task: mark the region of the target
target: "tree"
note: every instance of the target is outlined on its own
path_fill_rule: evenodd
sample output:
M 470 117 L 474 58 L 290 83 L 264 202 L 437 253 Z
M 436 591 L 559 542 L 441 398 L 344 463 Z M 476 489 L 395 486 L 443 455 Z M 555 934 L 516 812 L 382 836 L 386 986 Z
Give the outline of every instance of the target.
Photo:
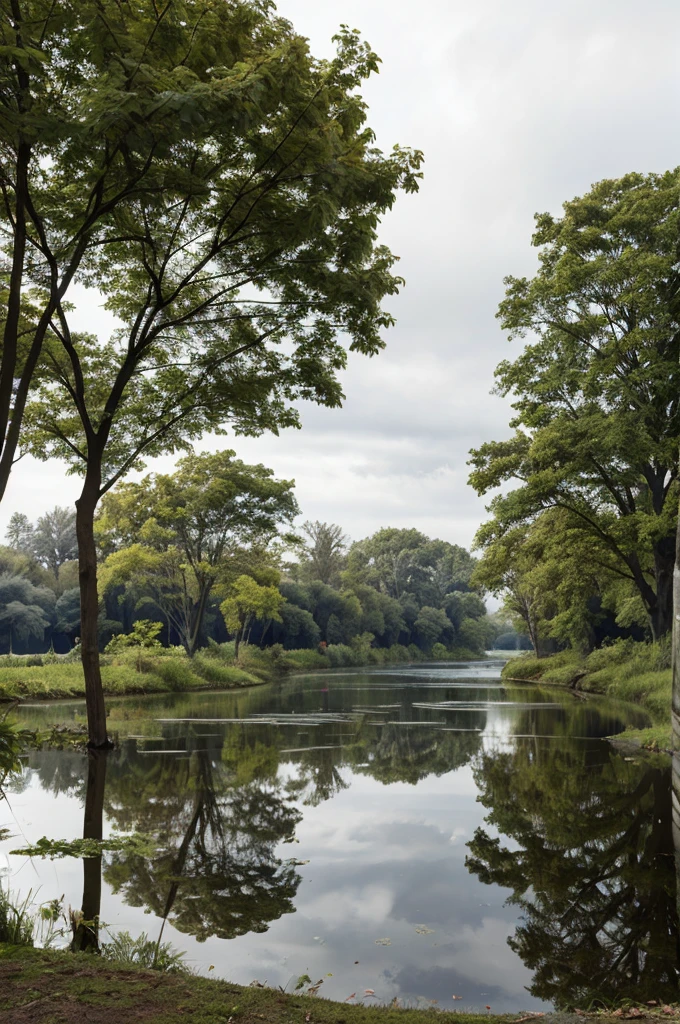
M 504 598 L 504 606 L 518 627 L 528 634 L 537 657 L 542 656 L 551 640 L 567 644 L 575 649 L 588 650 L 594 646 L 596 628 L 603 616 L 603 607 L 617 613 L 619 626 L 632 626 L 639 620 L 646 621 L 645 610 L 633 585 L 608 569 L 606 551 L 601 541 L 590 539 L 564 509 L 548 509 L 527 525 L 519 525 L 489 540 L 494 524 L 485 524 L 478 533 L 480 543 L 486 543 L 484 554 L 477 566 L 473 579 L 491 592 Z
M 33 533 L 34 529 L 28 518 L 25 514 L 14 512 L 10 518 L 5 537 L 8 545 L 16 551 L 26 553 L 32 553 L 33 549 Z
M 13 640 L 25 642 L 32 637 L 42 639 L 45 631 L 49 626 L 54 610 L 55 600 L 54 593 L 46 588 L 37 587 L 24 577 L 1 574 L 0 579 L 0 630 L 7 635 L 11 653 Z
M 463 548 L 437 539 L 431 540 L 415 529 L 383 528 L 372 536 L 351 546 L 345 578 L 348 585 L 367 584 L 399 601 L 407 593 L 413 594 L 419 605 L 440 606 L 447 594 L 455 590 L 465 591 L 470 589 L 470 579 L 476 560 Z
M 435 643 L 444 638 L 450 639 L 450 634 L 452 633 L 451 624 L 446 614 L 443 610 L 423 605 L 415 621 L 414 626 L 418 634 L 422 648 L 429 651 Z M 445 637 L 448 632 L 449 636 Z
M 57 600 L 55 607 L 56 622 L 55 631 L 65 633 L 73 642 L 80 632 L 80 588 L 71 588 L 63 593 Z
M 251 577 L 242 574 L 232 583 L 230 596 L 221 603 L 220 608 L 228 629 L 235 636 L 235 656 L 238 660 L 239 644 L 245 638 L 247 643 L 248 629 L 252 622 L 267 620 L 282 621 L 280 610 L 285 600 L 276 586 L 262 586 Z
M 601 181 L 585 196 L 564 204 L 564 216 L 537 215 L 533 244 L 540 249 L 540 268 L 534 279 L 506 279 L 507 291 L 498 315 L 511 337 L 532 335 L 519 358 L 496 369 L 499 394 L 514 394 L 516 434 L 508 441 L 487 443 L 472 453 L 471 483 L 482 495 L 509 480 L 519 481 L 519 487 L 493 498 L 494 534 L 500 537 L 516 526 L 532 522 L 544 509 L 559 508 L 567 513 L 574 528 L 580 528 L 605 570 L 634 585 L 644 605 L 654 639 L 665 635 L 672 623 L 671 584 L 678 499 L 678 443 L 680 439 L 680 308 L 678 304 L 677 234 L 680 226 L 679 169 L 662 175 L 630 174 L 621 179 Z
M 288 602 L 284 601 L 279 610 L 280 618 L 280 623 L 274 621 L 272 625 L 272 643 L 281 643 L 285 649 L 314 648 L 318 646 L 321 638 L 321 632 L 310 612 Z
M 149 593 L 177 630 L 187 652 L 191 657 L 203 639 L 203 623 L 211 594 L 216 588 L 223 597 L 234 580 L 245 573 L 279 578 L 267 548 L 281 526 L 291 522 L 298 512 L 292 482 L 275 480 L 272 471 L 261 465 L 248 465 L 235 458 L 233 450 L 181 459 L 173 475 L 150 475 L 138 483 L 126 483 L 113 490 L 103 499 L 97 523 L 97 536 L 104 549 L 112 551 L 103 566 L 101 577 L 102 590 L 123 583 L 136 587 L 140 594 Z
M 59 570 L 64 563 L 77 558 L 77 545 L 75 525 L 75 511 L 56 506 L 53 510 L 38 518 L 36 526 L 32 531 L 32 552 L 37 560 L 54 574 L 55 581 L 59 582 Z
M 109 212 L 106 228 L 87 228 L 103 245 L 89 252 L 87 272 L 123 325 L 107 341 L 73 333 L 61 296 L 50 313 L 40 379 L 30 411 L 27 442 L 38 457 L 63 457 L 84 475 L 83 490 L 76 504 L 80 567 L 82 652 L 91 744 L 107 743 L 97 639 L 97 577 L 93 518 L 100 498 L 145 457 L 179 449 L 208 430 L 253 434 L 297 424 L 296 397 L 338 407 L 343 397 L 337 374 L 347 359 L 345 346 L 371 356 L 384 346 L 381 333 L 393 320 L 381 307 L 382 298 L 399 290 L 391 252 L 376 242 L 377 224 L 400 190 L 417 190 L 421 154 L 397 148 L 387 158 L 374 147 L 358 86 L 377 66 L 377 56 L 349 29 L 337 36 L 338 55 L 330 61 L 315 61 L 302 38 L 266 4 L 174 0 L 159 13 L 150 0 L 122 6 L 112 1 L 93 11 L 98 43 L 117 54 L 104 77 L 109 90 L 95 106 L 96 118 L 115 120 L 112 147 L 126 124 L 119 162 L 137 189 Z M 162 166 L 153 165 L 156 147 L 166 157 Z M 106 188 L 96 178 L 93 203 Z M 91 64 L 82 62 L 82 72 L 88 82 Z M 78 45 L 92 42 L 77 31 Z
M 310 582 L 318 580 L 328 585 L 338 586 L 340 578 L 340 573 L 344 566 L 348 539 L 339 525 L 307 521 L 302 525 L 302 531 L 308 539 L 304 547 L 302 566 L 304 578 Z

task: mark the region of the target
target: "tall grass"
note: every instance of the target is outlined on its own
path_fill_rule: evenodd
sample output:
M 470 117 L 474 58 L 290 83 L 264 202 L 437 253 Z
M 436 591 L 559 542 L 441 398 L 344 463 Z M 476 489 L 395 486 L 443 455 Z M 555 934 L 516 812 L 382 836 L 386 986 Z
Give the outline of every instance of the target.
M 37 943 L 44 948 L 48 948 L 65 934 L 65 927 L 59 927 L 60 920 L 66 922 L 63 908 L 63 898 L 36 905 L 32 889 L 22 900 L 19 896 L 13 896 L 9 889 L 0 884 L 0 943 L 21 946 L 33 946 Z
M 129 966 L 136 966 L 167 973 L 177 973 L 186 971 L 184 952 L 174 950 L 170 943 L 157 941 L 149 938 L 146 933 L 141 933 L 137 938 L 133 938 L 128 931 L 122 931 L 111 937 L 111 942 L 101 943 L 101 954 L 104 959 Z

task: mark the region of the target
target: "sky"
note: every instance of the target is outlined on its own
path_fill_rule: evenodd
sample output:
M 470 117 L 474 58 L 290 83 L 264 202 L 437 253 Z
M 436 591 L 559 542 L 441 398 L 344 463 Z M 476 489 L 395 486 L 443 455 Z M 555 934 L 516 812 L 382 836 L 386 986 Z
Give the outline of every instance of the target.
M 416 527 L 428 535 L 470 546 L 487 504 L 467 484 L 469 448 L 509 435 L 510 402 L 492 394 L 494 366 L 518 350 L 509 344 L 495 318 L 505 276 L 531 274 L 537 261 L 530 243 L 535 211 L 559 212 L 562 202 L 587 191 L 592 182 L 633 171 L 661 172 L 680 163 L 680 6 L 673 0 L 589 0 L 453 0 L 279 0 L 278 9 L 307 38 L 318 57 L 332 53 L 331 37 L 342 22 L 359 29 L 382 59 L 381 73 L 368 80 L 363 91 L 379 146 L 388 151 L 396 142 L 425 151 L 425 175 L 419 195 L 401 196 L 382 224 L 381 240 L 401 257 L 397 272 L 407 280 L 404 290 L 387 304 L 398 324 L 386 334 L 387 349 L 373 360 L 352 356 L 342 381 L 347 400 L 339 411 L 303 406 L 301 431 L 289 430 L 276 437 L 206 439 L 196 450 L 232 447 L 244 461 L 265 463 L 280 477 L 294 480 L 303 518 L 338 523 L 353 540 L 386 526 Z M 73 502 L 80 484 L 57 463 L 39 464 L 27 457 L 17 465 L 0 510 L 0 536 L 12 512 L 21 511 L 33 519 L 55 505 Z M 105 332 L 111 325 L 94 292 L 76 292 L 78 326 Z M 149 465 L 167 472 L 175 460 L 163 458 Z

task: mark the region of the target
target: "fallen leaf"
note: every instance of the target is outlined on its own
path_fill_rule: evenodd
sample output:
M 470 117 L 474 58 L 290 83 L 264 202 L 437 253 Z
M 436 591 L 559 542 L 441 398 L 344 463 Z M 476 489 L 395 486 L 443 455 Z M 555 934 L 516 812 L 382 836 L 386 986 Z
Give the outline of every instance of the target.
M 380 938 L 375 940 L 375 944 L 382 946 L 391 946 L 391 939 L 387 938 Z
M 345 1001 L 349 1001 L 355 998 L 356 997 L 356 993 L 353 993 L 345 999 Z
M 417 925 L 415 928 L 416 933 L 420 935 L 424 935 L 433 934 L 434 930 L 429 928 L 425 925 Z
M 215 966 L 211 964 L 208 969 L 210 971 L 214 970 L 215 968 Z

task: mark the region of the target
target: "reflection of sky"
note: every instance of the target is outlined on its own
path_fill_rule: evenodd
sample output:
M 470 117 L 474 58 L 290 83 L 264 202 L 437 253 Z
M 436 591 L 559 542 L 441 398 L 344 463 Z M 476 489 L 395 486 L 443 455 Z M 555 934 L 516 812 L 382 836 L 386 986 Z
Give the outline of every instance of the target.
M 342 769 L 350 788 L 317 807 L 306 807 L 297 832 L 299 844 L 280 846 L 279 855 L 310 861 L 299 869 L 302 879 L 296 899 L 296 912 L 272 923 L 267 932 L 226 941 L 213 938 L 202 944 L 166 926 L 165 938 L 188 953 L 189 962 L 203 973 L 214 963 L 215 973 L 245 984 L 256 978 L 271 985 L 284 985 L 305 972 L 315 981 L 324 977 L 323 994 L 338 1000 L 372 987 L 381 1000 L 436 998 L 442 1006 L 482 1006 L 488 1002 L 496 1009 L 534 1008 L 540 1004 L 524 991 L 531 975 L 505 943 L 517 923 L 515 910 L 503 907 L 504 892 L 481 885 L 465 868 L 466 842 L 482 819 L 469 766 L 440 777 L 431 776 L 414 786 L 399 782 L 386 786 L 371 778 Z M 76 798 L 43 791 L 35 774 L 29 786 L 9 799 L 25 840 L 34 841 L 46 834 L 55 837 L 76 837 L 82 827 L 82 804 Z M 82 863 L 72 859 L 44 861 L 5 856 L 24 841 L 18 837 L 0 846 L 3 863 L 12 862 L 12 888 L 39 891 L 39 901 L 64 893 L 66 906 L 79 907 L 82 893 Z M 101 918 L 113 929 L 154 932 L 158 924 L 139 909 L 126 906 L 105 884 Z M 377 945 L 376 939 L 390 939 L 390 945 Z M 421 925 L 432 932 L 417 933 Z M 462 996 L 454 1005 L 452 995 Z
M 298 844 L 279 846 L 278 856 L 310 862 L 298 868 L 302 879 L 294 901 L 296 912 L 271 923 L 267 931 L 230 940 L 212 938 L 201 944 L 168 926 L 163 936 L 187 954 L 189 964 L 204 973 L 214 964 L 215 974 L 245 984 L 256 978 L 271 985 L 285 985 L 303 974 L 324 982 L 320 992 L 339 1001 L 373 988 L 379 1000 L 437 1000 L 443 1008 L 537 1009 L 544 1005 L 525 992 L 532 975 L 506 943 L 518 924 L 517 909 L 504 905 L 508 891 L 480 883 L 465 867 L 466 844 L 485 819 L 469 763 L 440 776 L 432 774 L 413 785 L 401 781 L 385 785 L 365 772 L 353 773 L 338 756 L 337 765 L 349 788 L 316 806 L 300 805 L 304 817 L 297 829 Z M 354 679 L 335 676 L 315 677 L 252 691 L 252 695 L 202 694 L 190 700 L 196 716 L 243 714 L 294 706 L 297 690 L 314 691 L 330 687 L 331 710 L 360 703 L 378 705 L 409 699 L 408 713 L 425 720 L 433 716 L 417 704 L 452 699 L 481 703 L 470 715 L 452 710 L 438 713 L 442 726 L 481 719 L 485 749 L 510 746 L 520 701 L 536 700 L 535 692 L 504 690 L 483 680 L 475 690 L 472 667 L 427 667 L 361 675 L 362 692 L 353 692 Z M 7 855 L 8 851 L 46 835 L 55 838 L 77 838 L 82 826 L 82 804 L 79 796 L 43 791 L 37 773 L 30 773 L 28 785 L 9 794 L 16 823 L 15 838 L 0 845 L 0 865 L 11 862 L 13 889 L 39 891 L 39 901 L 65 894 L 65 906 L 80 907 L 82 892 L 82 864 L 77 860 L 33 861 Z M 104 882 L 102 918 L 110 928 L 155 934 L 160 922 L 123 903 Z M 145 731 L 139 712 L 152 718 L 186 713 L 186 694 L 180 699 L 168 696 L 120 705 L 135 710 L 129 732 Z M 300 748 L 320 742 L 321 729 L 296 730 L 287 726 L 277 729 L 280 747 Z M 280 769 L 282 778 L 296 779 L 300 767 L 294 754 Z M 499 667 L 476 667 L 480 679 L 490 680 Z M 386 695 L 387 675 L 396 676 L 393 696 Z M 171 730 L 175 740 L 185 728 L 178 717 Z M 449 696 L 440 687 L 467 685 Z M 305 707 L 316 707 L 313 695 Z

